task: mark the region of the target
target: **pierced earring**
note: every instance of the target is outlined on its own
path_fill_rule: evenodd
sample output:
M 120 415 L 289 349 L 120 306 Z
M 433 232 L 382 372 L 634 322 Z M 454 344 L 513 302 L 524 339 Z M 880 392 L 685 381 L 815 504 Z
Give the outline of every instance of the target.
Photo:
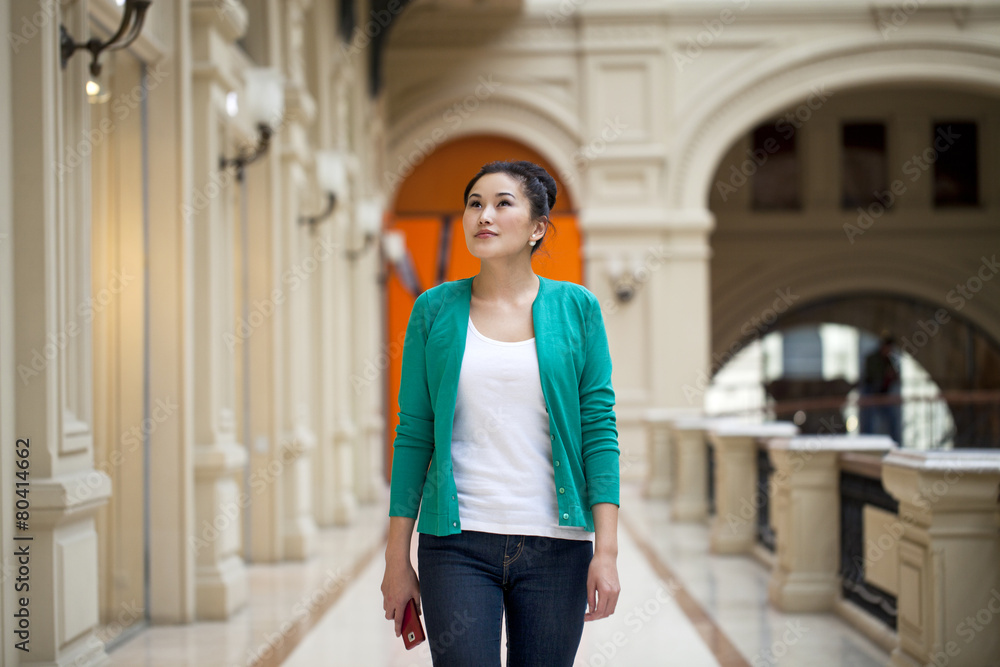
M 536 245 L 536 241 L 535 240 L 532 240 L 528 242 L 530 246 L 534 246 Z

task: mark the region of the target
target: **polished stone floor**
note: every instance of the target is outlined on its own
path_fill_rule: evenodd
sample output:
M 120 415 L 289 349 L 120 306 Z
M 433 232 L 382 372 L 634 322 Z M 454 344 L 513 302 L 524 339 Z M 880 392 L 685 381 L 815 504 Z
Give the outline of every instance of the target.
M 586 625 L 575 667 L 715 666 L 878 667 L 887 665 L 890 656 L 833 614 L 780 614 L 767 605 L 768 570 L 751 557 L 721 557 L 708 554 L 708 526 L 671 524 L 666 502 L 643 500 L 635 487 L 624 488 L 619 563 L 622 593 L 615 616 Z M 431 667 L 430 653 L 426 643 L 407 653 L 383 616 L 379 589 L 386 522 L 381 507 L 367 507 L 352 528 L 322 530 L 318 556 L 306 564 L 250 565 L 250 605 L 227 622 L 152 627 L 110 652 L 111 665 L 124 667 L 237 665 L 307 667 L 316 666 Z

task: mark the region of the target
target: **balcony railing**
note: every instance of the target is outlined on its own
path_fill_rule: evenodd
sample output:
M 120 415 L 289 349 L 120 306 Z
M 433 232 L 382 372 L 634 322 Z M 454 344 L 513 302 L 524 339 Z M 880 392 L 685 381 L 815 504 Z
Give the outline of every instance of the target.
M 757 513 L 757 542 L 773 553 L 775 549 L 775 533 L 771 523 L 770 503 L 771 499 L 770 487 L 771 479 L 774 469 L 769 457 L 766 445 L 762 443 L 758 449 L 757 459 L 758 493 L 756 499 L 758 504 Z
M 841 554 L 840 565 L 842 596 L 895 631 L 897 623 L 897 603 L 896 596 L 872 583 L 866 565 L 871 559 L 874 546 L 865 542 L 865 506 L 874 507 L 898 516 L 898 502 L 887 493 L 882 484 L 880 462 L 853 465 L 843 460 L 840 475 L 840 534 Z
M 801 422 L 795 418 L 798 413 L 820 412 L 835 415 L 835 419 L 823 420 L 822 432 L 829 433 L 860 432 L 861 411 L 898 410 L 901 424 L 899 443 L 903 449 L 942 450 L 961 448 L 1000 448 L 1000 390 L 978 390 L 974 391 L 946 391 L 931 395 L 876 395 L 860 396 L 854 391 L 845 398 L 815 398 L 780 401 L 769 399 L 765 404 L 738 410 L 715 412 L 712 417 L 756 417 L 766 421 L 776 420 Z

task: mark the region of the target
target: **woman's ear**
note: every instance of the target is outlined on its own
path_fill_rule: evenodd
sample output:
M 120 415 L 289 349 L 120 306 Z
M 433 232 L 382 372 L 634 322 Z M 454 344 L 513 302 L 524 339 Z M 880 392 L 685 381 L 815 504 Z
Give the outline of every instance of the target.
M 543 216 L 535 221 L 535 228 L 532 233 L 532 238 L 537 241 L 544 237 L 548 227 L 549 221 L 547 216 Z

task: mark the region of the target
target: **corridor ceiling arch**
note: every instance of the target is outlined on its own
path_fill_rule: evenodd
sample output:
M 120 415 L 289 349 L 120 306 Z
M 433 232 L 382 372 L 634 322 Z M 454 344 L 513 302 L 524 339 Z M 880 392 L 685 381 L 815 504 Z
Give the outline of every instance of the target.
M 995 44 L 959 35 L 948 37 L 926 35 L 885 41 L 875 30 L 870 38 L 842 37 L 796 45 L 734 68 L 724 68 L 703 84 L 704 94 L 692 95 L 697 101 L 677 115 L 685 121 L 676 134 L 677 141 L 671 154 L 677 157 L 668 177 L 668 201 L 671 208 L 700 212 L 707 208 L 714 175 L 727 149 L 756 124 L 795 105 L 805 104 L 811 108 L 829 98 L 853 89 L 883 85 L 916 84 L 1000 96 L 1000 48 Z

